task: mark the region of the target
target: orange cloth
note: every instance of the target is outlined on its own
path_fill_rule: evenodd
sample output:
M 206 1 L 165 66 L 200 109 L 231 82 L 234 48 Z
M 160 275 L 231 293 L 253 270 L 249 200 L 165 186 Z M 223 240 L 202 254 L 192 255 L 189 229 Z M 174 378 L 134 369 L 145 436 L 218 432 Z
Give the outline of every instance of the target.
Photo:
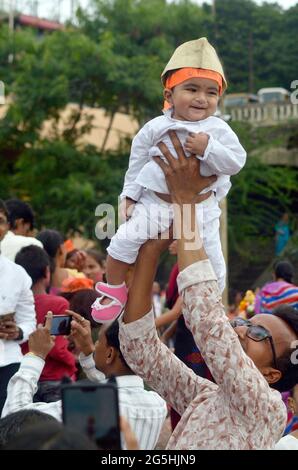
M 68 253 L 74 250 L 75 250 L 75 248 L 72 240 L 71 239 L 67 239 L 64 243 L 64 247 L 66 248 L 66 252 Z
M 62 292 L 73 292 L 84 289 L 92 289 L 94 288 L 94 284 L 92 280 L 87 278 L 78 278 L 70 277 L 62 281 L 61 293 Z
M 219 95 L 223 94 L 222 93 L 223 87 L 223 79 L 220 73 L 212 70 L 187 67 L 186 67 L 178 70 L 171 74 L 167 79 L 165 83 L 165 87 L 170 89 L 176 86 L 193 77 L 198 78 L 204 78 L 214 80 L 219 86 Z M 164 103 L 164 109 L 169 109 L 171 106 L 166 100 Z

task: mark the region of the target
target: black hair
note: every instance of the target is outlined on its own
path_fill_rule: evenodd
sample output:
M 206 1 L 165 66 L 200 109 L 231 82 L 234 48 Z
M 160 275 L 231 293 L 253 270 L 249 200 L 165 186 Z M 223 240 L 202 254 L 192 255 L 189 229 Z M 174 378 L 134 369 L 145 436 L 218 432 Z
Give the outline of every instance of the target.
M 291 283 L 293 279 L 294 274 L 294 270 L 293 266 L 290 262 L 286 261 L 279 261 L 274 264 L 274 272 L 277 279 L 280 278 L 289 283 Z
M 93 249 L 87 249 L 86 252 L 86 254 L 92 258 L 103 268 L 104 266 L 105 256 L 98 251 L 99 250 Z
M 35 237 L 40 241 L 41 241 L 45 250 L 51 259 L 55 258 L 60 247 L 64 242 L 64 241 L 63 237 L 61 233 L 55 230 L 47 229 L 40 231 L 40 233 Z
M 298 380 L 297 383 L 293 386 L 289 392 L 289 396 L 293 398 L 294 398 L 294 390 L 297 385 L 298 387 Z
M 59 294 L 64 298 L 69 301 L 69 309 L 79 314 L 91 322 L 91 327 L 97 328 L 100 324 L 94 320 L 91 315 L 91 307 L 92 305 L 100 295 L 96 290 L 90 289 L 83 289 L 73 292 L 66 292 Z
M 60 423 L 56 421 L 47 424 L 47 427 L 43 424 L 38 424 L 28 427 L 14 439 L 14 440 L 4 447 L 5 450 L 98 450 L 97 446 L 83 434 L 75 430 L 70 429 L 64 426 Z
M 10 443 L 13 445 L 16 437 L 28 427 L 37 424 L 42 424 L 43 427 L 45 423 L 56 423 L 56 419 L 49 415 L 40 411 L 32 409 L 25 410 L 21 410 L 10 414 L 0 420 L 0 448 Z
M 77 253 L 78 253 L 79 250 L 78 249 L 74 249 L 70 251 L 69 251 L 66 256 L 66 260 L 67 260 L 69 259 Z
M 8 210 L 6 205 L 2 199 L 0 199 L 0 212 L 1 212 L 6 216 L 7 220 L 9 219 L 9 215 Z
M 9 214 L 8 221 L 9 219 L 10 226 L 13 230 L 16 227 L 15 222 L 19 219 L 23 219 L 25 223 L 30 223 L 30 229 L 32 230 L 34 226 L 34 219 L 35 219 L 33 210 L 29 204 L 16 198 L 12 198 L 14 199 L 9 199 L 5 201 L 6 206 Z
M 165 87 L 165 84 L 168 78 L 169 79 L 176 71 L 177 73 L 177 70 L 181 69 L 181 67 L 179 68 L 167 71 L 165 74 L 162 78 L 162 82 Z
M 277 382 L 271 386 L 281 392 L 287 391 L 293 388 L 298 382 L 298 311 L 293 307 L 289 305 L 283 305 L 275 308 L 272 312 L 273 315 L 281 319 L 286 322 L 289 327 L 294 331 L 297 337 L 296 343 L 290 346 L 281 357 L 277 358 L 278 367 L 282 375 L 281 379 Z
M 107 342 L 108 345 L 115 348 L 119 352 L 119 356 L 123 364 L 130 370 L 131 370 L 124 357 L 122 354 L 120 347 L 119 334 L 119 326 L 118 319 L 117 319 L 113 321 L 113 322 L 104 332 Z
M 48 255 L 45 250 L 35 245 L 28 245 L 30 246 L 23 247 L 17 254 L 15 258 L 15 263 L 22 266 L 26 271 L 31 278 L 33 285 L 38 281 L 44 278 L 46 274 L 46 268 L 50 266 L 50 260 Z

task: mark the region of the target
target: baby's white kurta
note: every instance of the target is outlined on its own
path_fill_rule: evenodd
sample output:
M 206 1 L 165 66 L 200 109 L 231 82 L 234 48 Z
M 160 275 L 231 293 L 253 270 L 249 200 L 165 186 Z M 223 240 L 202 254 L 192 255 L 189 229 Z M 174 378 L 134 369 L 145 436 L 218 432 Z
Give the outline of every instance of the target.
M 156 196 L 154 192 L 169 194 L 164 175 L 160 167 L 152 160 L 152 156 L 162 154 L 156 146 L 161 140 L 167 145 L 172 155 L 177 156 L 172 143 L 168 135 L 168 130 L 174 130 L 183 145 L 189 132 L 203 132 L 209 135 L 209 142 L 203 156 L 196 155 L 201 161 L 201 175 L 208 176 L 214 174 L 218 176 L 217 181 L 202 192 L 213 191 L 213 195 L 202 203 L 197 205 L 196 210 L 197 217 L 205 249 L 216 273 L 221 289 L 224 289 L 225 269 L 225 264 L 221 248 L 219 233 L 219 217 L 221 212 L 218 203 L 228 192 L 231 186 L 230 176 L 238 173 L 245 163 L 246 153 L 235 134 L 225 121 L 213 116 L 203 120 L 194 122 L 176 120 L 171 117 L 171 110 L 167 110 L 164 114 L 146 123 L 133 140 L 129 164 L 125 179 L 123 190 L 120 197 L 129 197 L 137 202 L 130 220 L 120 226 L 116 234 L 112 239 L 108 251 L 109 255 L 118 260 L 129 263 L 134 263 L 141 245 L 169 227 L 173 217 L 171 204 L 165 202 Z

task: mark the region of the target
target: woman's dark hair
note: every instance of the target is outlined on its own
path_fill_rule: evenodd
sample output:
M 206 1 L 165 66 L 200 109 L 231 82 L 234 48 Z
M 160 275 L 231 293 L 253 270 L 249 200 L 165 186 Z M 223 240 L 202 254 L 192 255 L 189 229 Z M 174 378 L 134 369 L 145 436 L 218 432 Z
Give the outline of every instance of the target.
M 271 386 L 281 392 L 284 392 L 292 389 L 298 382 L 298 311 L 290 305 L 283 305 L 278 307 L 272 311 L 272 315 L 276 316 L 280 318 L 287 323 L 287 324 L 295 333 L 297 337 L 297 341 L 290 346 L 281 357 L 278 358 L 278 364 L 280 372 L 282 372 L 282 376 L 280 380 Z
M 38 424 L 45 426 L 45 424 L 56 423 L 56 419 L 49 415 L 40 411 L 32 409 L 23 410 L 16 412 L 10 414 L 0 420 L 0 448 L 10 443 L 13 444 L 17 436 L 26 429 L 30 426 Z
M 130 369 L 129 365 L 128 365 L 123 356 L 120 348 L 119 333 L 119 326 L 118 319 L 116 319 L 104 332 L 106 337 L 107 343 L 109 346 L 113 347 L 118 350 L 119 354 L 119 356 L 125 366 L 129 369 Z
M 274 268 L 274 272 L 277 279 L 280 278 L 289 283 L 291 283 L 293 279 L 294 275 L 294 269 L 291 263 L 287 261 L 280 261 L 275 263 Z
M 9 215 L 7 207 L 3 200 L 0 199 L 0 212 L 2 212 L 6 217 L 8 221 L 9 219 Z
M 46 268 L 50 266 L 50 260 L 48 255 L 45 250 L 35 245 L 28 245 L 30 246 L 23 247 L 17 254 L 15 258 L 15 263 L 22 266 L 31 278 L 33 285 L 38 281 L 46 277 Z
M 42 231 L 36 236 L 37 239 L 41 241 L 45 250 L 48 254 L 51 259 L 55 258 L 60 247 L 64 242 L 63 235 L 62 237 L 61 233 L 55 230 L 46 229 Z
M 53 273 L 55 269 L 55 258 L 57 254 L 60 247 L 64 242 L 64 241 L 63 237 L 59 231 L 48 229 L 41 231 L 35 238 L 42 242 L 44 249 L 47 253 L 50 259 L 51 264 L 50 269 L 51 267 L 51 273 Z
M 100 295 L 96 290 L 90 289 L 83 289 L 73 292 L 69 292 L 61 293 L 60 296 L 62 296 L 69 301 L 69 309 L 75 312 L 78 313 L 85 318 L 90 321 L 92 327 L 97 327 L 100 325 L 91 317 L 91 306 Z
M 92 258 L 103 268 L 104 266 L 105 256 L 98 251 L 99 250 L 93 249 L 87 249 L 86 252 L 86 254 Z
M 13 440 L 8 443 L 4 448 L 6 450 L 98 450 L 95 444 L 84 435 L 76 431 L 66 427 L 56 421 L 49 423 L 45 426 L 44 423 L 28 427 Z
M 8 220 L 11 228 L 15 228 L 15 222 L 19 219 L 23 219 L 25 223 L 30 223 L 30 229 L 32 230 L 34 226 L 34 213 L 30 205 L 25 202 L 16 198 L 14 199 L 10 199 L 5 201 L 6 206 L 9 214 Z
M 79 250 L 78 249 L 74 249 L 70 251 L 69 251 L 66 256 L 66 260 L 70 259 L 72 257 L 76 254 L 77 254 Z

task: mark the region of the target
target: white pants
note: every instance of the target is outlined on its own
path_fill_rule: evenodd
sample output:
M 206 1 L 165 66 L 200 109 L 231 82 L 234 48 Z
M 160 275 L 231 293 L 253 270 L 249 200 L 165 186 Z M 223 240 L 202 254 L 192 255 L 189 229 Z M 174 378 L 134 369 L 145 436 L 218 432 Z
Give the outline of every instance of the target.
M 131 218 L 126 222 L 119 226 L 117 233 L 114 235 L 107 250 L 109 255 L 113 258 L 129 264 L 133 264 L 137 257 L 139 249 L 149 238 L 153 238 L 169 228 L 173 219 L 173 211 L 172 204 L 166 202 L 161 199 L 151 190 L 144 190 L 140 199 L 135 206 Z M 213 193 L 210 197 L 201 203 L 196 205 L 196 215 L 201 237 L 206 252 L 212 264 L 217 277 L 220 290 L 223 291 L 225 284 L 226 267 L 221 247 L 219 231 L 219 219 L 221 211 Z

